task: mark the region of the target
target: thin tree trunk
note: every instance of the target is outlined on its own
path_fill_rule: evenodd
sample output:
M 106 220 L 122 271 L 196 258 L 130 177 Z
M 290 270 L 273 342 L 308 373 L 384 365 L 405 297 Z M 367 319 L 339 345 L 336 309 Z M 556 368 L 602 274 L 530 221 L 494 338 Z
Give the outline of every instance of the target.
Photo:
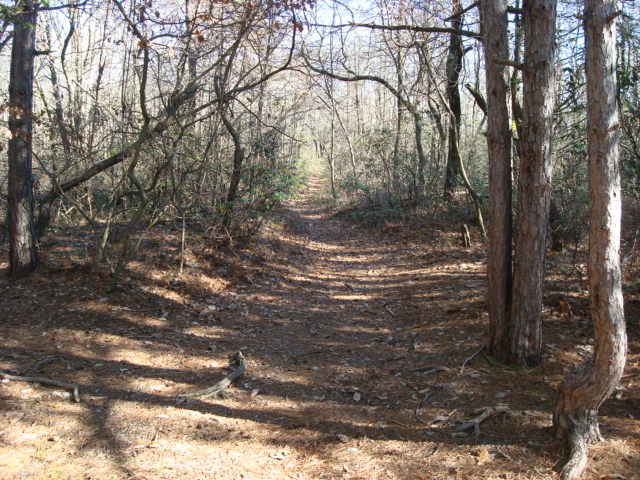
M 226 200 L 227 201 L 229 210 L 226 211 L 223 222 L 224 226 L 228 227 L 232 215 L 233 205 L 237 197 L 242 171 L 242 167 L 244 159 L 244 150 L 242 147 L 241 138 L 239 133 L 227 116 L 226 112 L 221 109 L 220 114 L 223 124 L 232 138 L 234 146 L 234 150 L 232 172 Z
M 521 147 L 523 116 L 522 106 L 519 100 L 519 96 L 521 80 L 521 73 L 517 68 L 513 68 L 510 78 L 511 102 L 512 114 L 516 129 L 517 139 L 514 143 L 517 156 L 521 158 Z M 516 14 L 514 20 L 515 27 L 514 36 L 513 61 L 517 64 L 522 63 L 522 48 L 524 32 L 522 24 L 522 15 Z M 515 8 L 520 8 L 520 1 L 516 0 Z
M 11 137 L 8 150 L 9 178 L 8 193 L 10 236 L 10 277 L 17 278 L 25 276 L 35 269 L 37 262 L 35 242 L 34 208 L 32 172 L 32 131 L 33 109 L 33 89 L 36 27 L 37 19 L 37 5 L 29 1 L 22 3 L 22 10 L 15 15 L 10 73 L 9 94 L 9 129 Z
M 353 178 L 356 185 L 358 184 L 357 168 L 356 161 L 355 152 L 350 138 L 349 133 L 344 124 L 337 110 L 335 110 L 336 117 L 345 136 L 348 145 L 350 157 L 350 161 L 352 169 Z
M 427 163 L 422 140 L 422 120 L 421 116 L 417 111 L 413 114 L 415 133 L 415 138 L 418 161 L 417 178 L 418 176 L 418 191 L 416 195 L 416 199 L 419 204 L 424 194 L 425 182 L 425 171 Z
M 555 34 L 556 0 L 524 0 L 523 5 L 524 12 L 525 58 L 523 77 L 524 86 L 523 97 L 523 121 L 520 140 L 521 146 L 518 192 L 518 201 L 513 272 L 512 315 L 509 334 L 510 338 L 508 361 L 521 366 L 533 366 L 539 363 L 541 356 L 541 317 L 546 255 L 546 245 L 553 164 L 552 143 L 555 90 Z
M 613 391 L 623 373 L 627 348 L 619 256 L 621 217 L 621 198 L 618 151 L 619 133 L 619 114 L 617 101 L 616 60 L 616 36 L 615 19 L 617 8 L 615 0 L 585 0 L 585 22 L 589 175 L 589 211 L 590 215 L 589 276 L 590 305 L 594 329 L 595 345 L 593 357 L 579 367 L 559 386 L 553 421 L 556 438 L 564 442 L 570 456 L 562 471 L 562 477 L 567 480 L 578 478 L 586 466 L 588 445 L 601 439 L 597 419 L 598 409 Z
M 331 109 L 330 132 L 330 137 L 329 156 L 328 160 L 330 181 L 330 187 L 332 196 L 334 199 L 337 198 L 336 186 L 335 157 L 335 107 L 333 99 L 333 90 L 331 87 Z
M 449 125 L 449 138 L 448 155 L 444 187 L 444 196 L 445 200 L 450 199 L 454 193 L 460 171 L 459 166 L 461 162 L 460 156 L 459 145 L 461 118 L 461 103 L 458 83 L 461 70 L 463 53 L 461 35 L 453 32 L 450 36 L 450 40 L 446 65 L 447 85 L 447 96 L 450 110 L 452 113 Z M 460 30 L 462 23 L 462 19 L 461 4 L 459 0 L 453 0 L 452 28 L 456 30 Z
M 500 359 L 504 358 L 507 350 L 507 328 L 510 317 L 512 272 L 511 267 L 512 219 L 512 177 L 511 140 L 508 101 L 509 82 L 507 68 L 494 60 L 508 58 L 508 39 L 507 6 L 506 0 L 481 0 L 482 33 L 484 41 L 485 56 L 487 115 L 487 135 L 489 166 L 489 238 L 487 268 L 488 280 L 488 303 L 490 320 L 489 335 L 489 349 L 491 354 Z

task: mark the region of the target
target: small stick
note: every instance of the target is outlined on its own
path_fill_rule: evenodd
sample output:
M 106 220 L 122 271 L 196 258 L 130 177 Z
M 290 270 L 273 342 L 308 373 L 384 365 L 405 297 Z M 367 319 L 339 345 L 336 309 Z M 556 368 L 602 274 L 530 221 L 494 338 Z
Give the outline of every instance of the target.
M 388 305 L 389 304 L 384 304 L 385 309 L 393 316 L 397 316 L 397 314 L 392 310 L 391 309 Z
M 121 307 L 122 310 L 133 313 L 149 312 L 154 311 L 160 310 L 163 308 L 159 306 L 155 307 L 143 309 L 131 309 L 127 307 Z
M 389 408 L 391 404 L 391 401 L 388 401 L 386 405 L 378 416 L 375 422 L 376 423 L 378 423 L 383 417 Z
M 36 377 L 22 376 L 12 375 L 2 371 L 0 371 L 0 376 L 13 381 L 19 381 L 39 383 L 43 384 L 56 386 L 67 389 L 72 390 L 73 394 L 73 398 L 75 402 L 80 402 L 79 390 L 77 385 L 53 379 L 38 376 Z
M 426 392 L 424 396 L 419 402 L 414 412 L 415 417 L 419 423 L 421 423 L 424 425 L 428 425 L 428 423 L 422 420 L 419 413 L 421 408 L 423 407 L 426 402 L 431 396 L 431 392 Z
M 60 357 L 50 356 L 43 359 L 42 359 L 35 363 L 27 372 L 28 373 L 32 372 L 36 372 L 43 366 L 49 363 L 51 363 L 57 361 L 63 361 L 65 360 Z
M 304 356 L 314 355 L 317 354 L 324 353 L 327 351 L 325 350 L 319 350 L 315 351 L 307 352 L 296 355 L 292 357 L 295 361 L 296 360 Z
M 183 397 L 201 397 L 204 399 L 214 397 L 220 394 L 239 377 L 244 373 L 246 365 L 244 357 L 241 352 L 237 352 L 234 357 L 234 361 L 238 361 L 238 367 L 221 380 L 211 387 L 191 393 L 186 393 L 179 396 Z
M 409 372 L 422 372 L 421 375 L 428 375 L 432 373 L 439 372 L 448 372 L 451 370 L 447 367 L 438 365 L 426 365 L 424 366 L 411 368 L 404 371 Z
M 486 346 L 483 345 L 481 348 L 469 357 L 465 359 L 462 365 L 459 374 L 461 376 L 467 363 L 474 359 L 478 355 L 485 350 Z

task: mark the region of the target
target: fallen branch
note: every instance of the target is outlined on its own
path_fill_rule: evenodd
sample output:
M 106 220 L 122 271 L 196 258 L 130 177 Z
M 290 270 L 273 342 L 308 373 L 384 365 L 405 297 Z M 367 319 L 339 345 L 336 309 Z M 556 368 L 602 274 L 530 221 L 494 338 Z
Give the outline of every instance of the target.
M 484 351 L 486 347 L 483 345 L 479 350 L 469 357 L 465 359 L 462 365 L 459 374 L 461 376 L 467 363 L 474 359 L 477 356 Z
M 313 351 L 301 353 L 296 355 L 291 358 L 297 363 L 297 360 L 302 357 L 307 356 L 324 353 L 327 351 L 325 350 L 315 350 L 317 351 Z
M 55 362 L 56 361 L 64 361 L 64 359 L 60 357 L 50 356 L 43 359 L 42 359 L 35 363 L 26 373 L 34 373 L 39 371 L 44 365 Z
M 494 407 L 487 407 L 481 410 L 478 416 L 469 421 L 451 428 L 451 432 L 460 434 L 469 430 L 473 430 L 473 433 L 476 437 L 480 435 L 480 424 L 492 416 L 499 414 L 504 414 L 511 415 L 512 413 L 508 406 L 503 405 L 499 405 Z
M 344 285 L 354 292 L 358 292 L 358 289 L 357 289 L 353 286 L 350 284 L 346 282 L 344 282 Z
M 444 366 L 438 365 L 427 365 L 425 366 L 417 367 L 403 370 L 405 373 L 412 372 L 421 372 L 417 374 L 420 376 L 424 376 L 439 372 L 450 372 L 450 368 Z
M 243 375 L 246 366 L 244 357 L 242 352 L 237 352 L 234 356 L 231 363 L 238 363 L 237 367 L 221 380 L 214 385 L 208 388 L 194 392 L 180 395 L 182 397 L 201 397 L 205 399 L 213 398 L 219 395 L 238 378 Z
M 51 385 L 71 390 L 73 394 L 73 398 L 75 402 L 80 402 L 79 390 L 77 385 L 53 379 L 43 377 L 35 376 L 36 377 L 24 376 L 12 375 L 6 372 L 0 371 L 0 376 L 6 379 L 13 381 L 18 381 L 38 383 L 47 385 Z
M 428 391 L 419 402 L 414 412 L 415 417 L 418 422 L 423 424 L 425 425 L 429 425 L 428 423 L 423 420 L 420 416 L 420 410 L 431 396 L 431 392 Z

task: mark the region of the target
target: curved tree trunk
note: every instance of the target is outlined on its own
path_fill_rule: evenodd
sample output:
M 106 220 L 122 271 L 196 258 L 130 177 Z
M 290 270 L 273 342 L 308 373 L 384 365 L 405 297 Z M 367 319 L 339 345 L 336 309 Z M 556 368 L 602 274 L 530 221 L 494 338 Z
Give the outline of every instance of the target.
M 242 141 L 239 133 L 228 117 L 223 107 L 220 111 L 220 116 L 227 131 L 232 138 L 234 146 L 233 163 L 229 186 L 226 201 L 228 204 L 228 210 L 226 210 L 223 220 L 223 225 L 228 228 L 233 214 L 233 207 L 238 195 L 238 191 L 242 175 L 242 170 L 244 158 L 244 150 L 242 146 Z
M 33 186 L 32 175 L 32 133 L 34 60 L 36 52 L 35 38 L 37 17 L 37 5 L 28 1 L 22 4 L 22 9 L 15 17 L 10 72 L 9 95 L 9 130 L 11 134 L 8 151 L 9 180 L 8 189 L 10 237 L 10 277 L 15 278 L 23 277 L 34 270 L 37 264 L 35 241 Z
M 520 165 L 518 191 L 518 202 L 513 273 L 512 316 L 509 331 L 509 349 L 508 362 L 522 366 L 533 366 L 539 363 L 541 356 L 541 317 L 546 255 L 546 243 L 553 163 L 552 146 L 553 118 L 555 91 L 555 36 L 556 0 L 524 0 L 523 5 L 524 12 L 525 58 L 523 77 L 524 86 L 523 97 L 523 122 L 521 131 Z
M 509 81 L 507 68 L 494 60 L 508 58 L 508 39 L 507 6 L 506 0 L 482 0 L 480 8 L 483 40 L 485 53 L 487 116 L 487 135 L 489 166 L 489 238 L 487 268 L 488 280 L 488 303 L 490 320 L 489 347 L 490 353 L 497 358 L 503 359 L 507 350 L 507 329 L 510 316 L 512 219 L 512 176 L 511 141 L 508 102 Z
M 590 305 L 594 328 L 595 344 L 593 357 L 570 374 L 559 387 L 553 419 L 556 438 L 565 444 L 569 457 L 562 471 L 562 477 L 569 480 L 579 477 L 586 465 L 588 444 L 600 440 L 597 418 L 598 409 L 619 382 L 624 369 L 627 343 L 623 307 L 619 254 L 621 215 L 621 196 L 618 159 L 619 117 L 616 93 L 616 32 L 614 20 L 617 9 L 615 0 L 585 0 L 586 67 L 588 111 L 589 200 L 590 204 L 589 279 Z

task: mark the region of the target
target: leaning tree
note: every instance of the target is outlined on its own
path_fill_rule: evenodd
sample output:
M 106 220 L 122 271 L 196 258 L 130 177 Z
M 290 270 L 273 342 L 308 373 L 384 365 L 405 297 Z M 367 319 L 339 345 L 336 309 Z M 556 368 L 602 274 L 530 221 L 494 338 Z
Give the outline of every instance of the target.
M 560 384 L 554 410 L 553 421 L 556 438 L 565 445 L 569 455 L 561 473 L 565 480 L 577 478 L 586 467 L 588 444 L 601 440 L 597 419 L 598 409 L 614 390 L 622 375 L 626 358 L 627 343 L 623 305 L 619 248 L 621 223 L 621 194 L 618 157 L 619 123 L 616 71 L 616 34 L 615 21 L 617 9 L 615 0 L 585 0 L 584 20 L 586 57 L 589 178 L 589 205 L 590 227 L 589 254 L 589 282 L 590 304 L 595 340 L 593 356 L 577 368 Z

